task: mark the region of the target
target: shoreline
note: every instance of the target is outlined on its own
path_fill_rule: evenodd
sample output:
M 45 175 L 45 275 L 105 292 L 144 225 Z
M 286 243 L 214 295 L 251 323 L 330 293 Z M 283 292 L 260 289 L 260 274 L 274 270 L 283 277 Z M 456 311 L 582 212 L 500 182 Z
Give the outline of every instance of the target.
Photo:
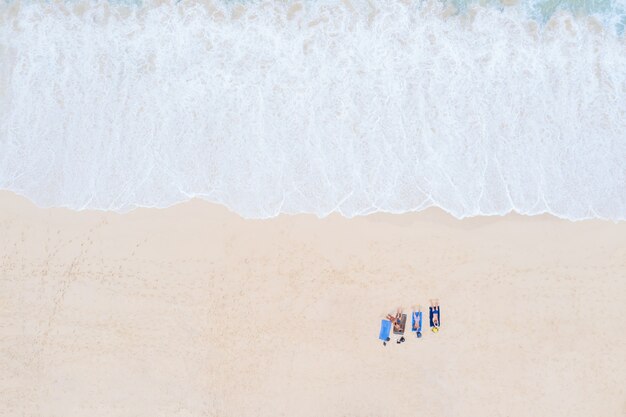
M 337 211 L 333 211 L 325 215 L 319 215 L 312 212 L 294 213 L 286 213 L 282 212 L 269 217 L 244 217 L 233 208 L 224 203 L 205 200 L 201 197 L 193 197 L 161 207 L 155 206 L 136 206 L 126 211 L 122 211 L 110 209 L 90 208 L 75 209 L 66 205 L 62 206 L 40 206 L 34 202 L 26 195 L 6 189 L 0 189 L 0 195 L 9 195 L 23 200 L 40 210 L 63 210 L 74 213 L 109 214 L 123 216 L 140 211 L 150 211 L 169 210 L 182 205 L 204 205 L 218 207 L 243 220 L 250 221 L 267 221 L 280 218 L 293 218 L 300 217 L 314 219 L 322 221 L 329 218 L 338 218 L 349 220 L 377 216 L 414 216 L 423 214 L 427 216 L 448 217 L 453 220 L 458 221 L 511 217 L 530 218 L 548 218 L 558 221 L 563 221 L 571 223 L 586 222 L 605 222 L 616 224 L 626 223 L 626 219 L 620 219 L 592 217 L 573 219 L 562 217 L 550 212 L 545 212 L 537 214 L 522 213 L 512 209 L 505 213 L 475 214 L 459 217 L 439 206 L 432 205 L 427 207 L 405 212 L 377 211 L 364 214 L 359 214 L 348 217 Z

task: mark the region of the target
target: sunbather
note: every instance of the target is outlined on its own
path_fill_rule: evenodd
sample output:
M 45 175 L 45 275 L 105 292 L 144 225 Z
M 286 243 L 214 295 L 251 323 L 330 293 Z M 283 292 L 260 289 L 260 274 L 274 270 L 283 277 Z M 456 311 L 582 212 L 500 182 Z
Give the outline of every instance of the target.
M 440 310 L 439 303 L 438 299 L 431 299 L 430 302 L 431 306 L 429 308 L 429 314 L 430 324 L 431 330 L 435 333 L 439 332 L 440 322 Z
M 402 312 L 401 308 L 398 308 L 395 317 L 390 314 L 387 315 L 387 319 L 390 320 L 393 325 L 393 328 L 394 332 L 399 331 L 401 330 L 401 326 Z
M 422 317 L 421 306 L 422 305 L 418 306 L 418 311 L 413 310 L 412 317 L 412 331 L 416 332 L 417 339 L 422 337 L 421 328 L 422 330 Z
M 403 335 L 404 331 L 406 319 L 406 315 L 402 313 L 402 309 L 398 308 L 395 316 L 388 314 L 387 319 L 391 322 L 393 326 L 393 330 L 394 334 Z M 405 341 L 405 338 L 402 336 L 396 340 L 396 343 L 399 344 Z

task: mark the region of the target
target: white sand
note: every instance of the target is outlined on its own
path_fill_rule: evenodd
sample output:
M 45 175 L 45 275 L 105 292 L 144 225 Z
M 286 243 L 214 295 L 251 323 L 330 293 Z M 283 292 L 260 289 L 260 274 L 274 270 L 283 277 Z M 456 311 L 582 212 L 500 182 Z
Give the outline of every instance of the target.
M 482 218 L 457 221 L 436 210 L 407 215 L 377 215 L 349 220 L 337 217 L 321 220 L 308 216 L 283 217 L 267 221 L 246 221 L 220 207 L 196 201 L 163 210 L 142 209 L 125 215 L 36 208 L 23 198 L 0 192 L 0 416 L 423 416 L 624 416 L 626 412 L 626 336 L 626 225 L 595 221 L 572 223 L 547 217 Z M 441 298 L 443 330 L 437 335 L 427 332 L 419 342 L 410 333 L 405 344 L 384 346 L 377 340 L 380 318 L 397 306 L 426 305 L 429 297 Z

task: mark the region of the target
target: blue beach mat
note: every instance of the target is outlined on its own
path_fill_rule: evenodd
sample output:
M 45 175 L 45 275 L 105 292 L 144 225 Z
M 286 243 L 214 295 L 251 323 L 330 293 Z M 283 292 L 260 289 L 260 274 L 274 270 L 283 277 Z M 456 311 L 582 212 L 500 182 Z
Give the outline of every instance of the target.
M 440 307 L 438 306 L 436 307 L 429 307 L 429 317 L 430 327 L 435 327 L 433 320 L 435 313 L 437 313 L 438 317 L 438 325 L 437 327 L 441 326 L 441 318 Z
M 422 330 L 422 312 L 413 312 L 412 317 L 412 322 L 411 331 L 417 332 Z M 418 324 L 417 329 L 416 330 L 415 326 L 416 320 Z
M 386 341 L 389 339 L 389 335 L 391 330 L 391 322 L 388 320 L 381 320 L 381 325 L 379 337 L 380 340 Z

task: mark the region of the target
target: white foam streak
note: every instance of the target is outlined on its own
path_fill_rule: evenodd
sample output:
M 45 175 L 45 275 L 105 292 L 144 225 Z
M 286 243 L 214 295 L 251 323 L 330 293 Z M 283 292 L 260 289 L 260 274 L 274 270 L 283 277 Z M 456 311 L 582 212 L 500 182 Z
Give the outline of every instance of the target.
M 1 6 L 0 47 L 0 186 L 27 196 L 39 205 L 124 211 L 140 206 L 164 207 L 196 196 L 223 204 L 246 217 L 268 217 L 283 213 L 314 213 L 322 217 L 334 211 L 350 216 L 381 211 L 397 213 L 438 206 L 457 217 L 500 214 L 514 211 L 525 214 L 549 213 L 572 220 L 590 218 L 626 220 L 626 44 L 622 38 L 565 15 L 555 17 L 546 30 L 539 30 L 516 9 L 477 8 L 467 16 L 442 18 L 440 11 L 429 12 L 400 2 L 378 2 L 375 10 L 360 4 L 351 11 L 340 3 L 307 3 L 306 10 L 295 10 L 292 5 L 257 4 L 241 9 L 183 5 L 128 9 L 100 4 L 79 12 L 57 5 Z

